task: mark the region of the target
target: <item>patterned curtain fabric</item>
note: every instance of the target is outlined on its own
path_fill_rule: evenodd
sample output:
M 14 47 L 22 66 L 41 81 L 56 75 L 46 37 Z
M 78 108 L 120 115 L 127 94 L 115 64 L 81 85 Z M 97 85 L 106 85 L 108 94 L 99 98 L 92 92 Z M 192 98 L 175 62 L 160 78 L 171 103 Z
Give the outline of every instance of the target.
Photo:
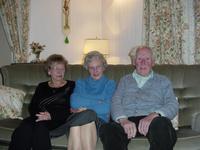
M 0 16 L 6 35 L 10 48 L 11 48 L 12 58 L 13 63 L 20 63 L 27 62 L 28 56 L 28 42 L 29 22 L 28 23 L 29 16 L 29 8 L 30 0 L 0 0 Z
M 155 55 L 156 63 L 159 64 L 179 64 L 183 63 L 182 55 L 182 45 L 184 41 L 183 38 L 183 34 L 185 29 L 185 25 L 183 21 L 183 8 L 182 1 L 180 0 L 144 0 L 144 20 L 145 26 L 144 24 L 145 30 L 145 44 L 149 46 L 153 49 Z
M 195 26 L 195 54 L 194 59 L 195 57 L 195 62 L 199 64 L 200 62 L 200 4 L 199 0 L 194 0 L 193 2 L 194 10 L 194 14 L 195 22 L 194 20 L 195 24 L 194 22 Z

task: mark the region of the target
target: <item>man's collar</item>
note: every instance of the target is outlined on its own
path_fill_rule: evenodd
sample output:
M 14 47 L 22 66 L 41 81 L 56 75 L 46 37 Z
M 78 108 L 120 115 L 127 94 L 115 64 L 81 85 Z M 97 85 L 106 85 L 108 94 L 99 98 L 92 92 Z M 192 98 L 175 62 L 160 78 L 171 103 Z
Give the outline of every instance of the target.
M 153 77 L 153 72 L 152 70 L 148 76 L 142 76 L 137 73 L 136 70 L 135 70 L 132 75 L 135 80 L 136 80 L 137 84 L 138 87 L 141 88 L 142 88 L 145 83 L 151 78 Z
M 151 70 L 149 74 L 147 76 L 143 76 L 137 73 L 136 68 L 133 73 L 133 77 L 136 78 L 134 77 L 140 78 L 144 78 L 142 79 L 148 78 L 152 78 L 153 76 L 153 70 Z

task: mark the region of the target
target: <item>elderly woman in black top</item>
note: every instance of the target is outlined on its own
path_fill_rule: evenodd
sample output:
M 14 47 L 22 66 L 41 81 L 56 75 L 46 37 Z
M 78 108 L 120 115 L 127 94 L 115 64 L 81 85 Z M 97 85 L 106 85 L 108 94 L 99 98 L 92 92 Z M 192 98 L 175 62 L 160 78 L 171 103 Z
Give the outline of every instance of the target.
M 17 129 L 13 132 L 12 139 L 10 145 L 9 150 L 30 150 L 31 148 L 34 150 L 51 150 L 51 143 L 50 138 L 53 133 L 53 136 L 59 136 L 66 133 L 66 128 L 65 124 L 67 124 L 69 116 L 71 116 L 70 109 L 70 99 L 69 101 L 70 96 L 73 91 L 75 85 L 74 81 L 64 80 L 64 76 L 67 64 L 67 62 L 64 57 L 60 55 L 56 54 L 49 56 L 46 63 L 48 75 L 51 77 L 49 81 L 43 82 L 38 85 L 35 92 L 33 97 L 29 106 L 30 117 L 24 119 Z

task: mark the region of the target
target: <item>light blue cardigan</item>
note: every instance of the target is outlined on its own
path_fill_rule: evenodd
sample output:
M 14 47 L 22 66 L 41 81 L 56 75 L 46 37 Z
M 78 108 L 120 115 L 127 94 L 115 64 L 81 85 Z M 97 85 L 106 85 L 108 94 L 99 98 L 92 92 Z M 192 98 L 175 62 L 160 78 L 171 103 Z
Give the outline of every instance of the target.
M 80 79 L 76 81 L 76 85 L 73 93 L 71 96 L 71 107 L 75 109 L 77 109 L 83 107 L 85 108 L 94 110 L 97 114 L 97 116 L 106 122 L 108 122 L 110 117 L 110 109 L 111 99 L 116 87 L 116 83 L 112 80 L 110 80 L 106 77 L 103 75 L 99 80 L 95 80 L 91 77 L 90 76 L 84 79 Z

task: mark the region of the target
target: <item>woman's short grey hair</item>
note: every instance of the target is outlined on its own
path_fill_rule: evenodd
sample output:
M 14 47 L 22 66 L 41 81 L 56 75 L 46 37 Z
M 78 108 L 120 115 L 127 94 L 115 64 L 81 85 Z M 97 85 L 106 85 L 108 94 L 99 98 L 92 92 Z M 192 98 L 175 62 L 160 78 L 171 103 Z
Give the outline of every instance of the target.
M 88 70 L 88 66 L 90 62 L 91 63 L 94 59 L 100 60 L 101 61 L 103 66 L 102 67 L 106 68 L 107 66 L 107 62 L 104 56 L 104 55 L 97 51 L 92 51 L 88 53 L 87 53 L 85 57 L 84 56 L 84 60 L 83 65 L 86 70 Z
M 130 57 L 132 64 L 133 64 L 136 58 L 136 56 L 139 50 L 145 48 L 145 49 L 149 49 L 151 51 L 152 55 L 152 59 L 154 59 L 153 54 L 153 52 L 151 48 L 147 46 L 143 45 L 139 46 L 137 46 L 132 48 L 129 53 L 128 56 Z

